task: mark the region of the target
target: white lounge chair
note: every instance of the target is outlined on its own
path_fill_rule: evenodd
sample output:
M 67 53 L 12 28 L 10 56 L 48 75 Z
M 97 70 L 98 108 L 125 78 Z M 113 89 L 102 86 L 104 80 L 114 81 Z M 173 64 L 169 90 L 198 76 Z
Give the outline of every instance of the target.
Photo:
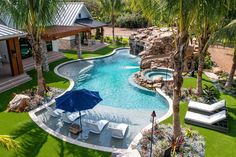
M 95 133 L 96 134 L 100 134 L 103 129 L 109 122 L 110 121 L 104 120 L 94 121 L 90 120 L 88 121 L 86 121 L 86 125 L 89 129 L 89 131 Z
M 65 110 L 57 109 L 54 110 L 50 107 L 46 107 L 47 110 L 49 114 L 53 117 L 57 117 L 61 116 L 61 115 L 64 111 Z
M 73 123 L 76 119 L 80 118 L 80 113 L 78 112 L 74 112 L 72 113 L 68 112 L 66 113 L 62 113 L 62 120 L 67 123 Z M 81 116 L 84 116 L 86 114 L 83 112 L 81 112 Z
M 226 111 L 224 110 L 222 111 L 221 111 L 212 115 L 210 115 L 210 116 L 197 113 L 189 111 L 187 111 L 185 118 L 185 120 L 188 120 L 193 121 L 204 124 L 208 124 L 210 125 L 218 122 L 222 120 L 226 119 L 227 115 L 226 117 Z
M 209 115 L 206 115 L 189 111 L 186 114 L 185 119 L 185 123 L 195 125 L 202 127 L 203 127 L 214 130 L 222 132 L 227 133 L 229 129 L 228 127 L 227 114 L 226 110 L 222 110 L 222 111 L 213 114 L 208 116 Z
M 193 111 L 196 110 L 200 111 L 209 112 L 211 113 L 220 109 L 224 108 L 226 103 L 225 104 L 225 100 L 222 100 L 213 104 L 206 104 L 198 102 L 192 101 L 192 99 L 189 103 L 188 108 L 189 106 L 189 110 Z
M 119 124 L 109 125 L 108 127 L 111 131 L 111 136 L 118 139 L 123 139 L 125 136 L 128 126 L 127 124 L 121 123 Z

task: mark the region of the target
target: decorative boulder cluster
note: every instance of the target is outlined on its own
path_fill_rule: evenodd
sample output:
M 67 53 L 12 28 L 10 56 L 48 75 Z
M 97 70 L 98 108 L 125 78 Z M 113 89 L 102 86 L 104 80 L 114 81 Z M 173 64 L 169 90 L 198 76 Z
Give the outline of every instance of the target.
M 130 53 L 134 55 L 138 55 L 142 58 L 141 62 L 140 67 L 142 69 L 150 69 L 160 67 L 164 67 L 173 68 L 173 55 L 175 51 L 174 32 L 176 32 L 175 28 L 174 30 L 170 28 L 161 28 L 151 27 L 149 28 L 144 29 L 140 29 L 135 33 L 134 33 L 129 37 L 130 49 Z M 192 44 L 194 45 L 189 45 L 186 56 L 185 55 L 184 67 L 184 71 L 192 71 L 194 68 L 194 62 L 196 58 L 196 53 L 194 52 L 196 47 L 196 43 Z
M 164 87 L 168 86 L 168 87 L 172 88 L 173 80 L 167 80 L 169 81 L 165 80 L 164 82 L 163 77 L 158 77 L 154 80 L 152 80 L 145 78 L 144 74 L 150 71 L 150 69 L 145 69 L 147 70 L 144 70 L 140 72 L 138 72 L 134 74 L 134 78 L 133 79 L 135 83 L 141 86 L 151 90 L 156 90 L 156 88 L 164 88 Z M 165 86 L 164 85 L 165 83 Z

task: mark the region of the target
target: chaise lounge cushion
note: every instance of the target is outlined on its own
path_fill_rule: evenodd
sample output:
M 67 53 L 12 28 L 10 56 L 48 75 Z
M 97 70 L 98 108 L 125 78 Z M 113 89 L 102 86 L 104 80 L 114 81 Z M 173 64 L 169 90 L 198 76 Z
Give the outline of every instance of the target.
M 209 116 L 197 113 L 191 112 L 192 111 L 187 111 L 185 118 L 185 120 L 193 121 L 196 122 L 204 124 L 206 124 L 210 125 L 216 123 L 225 119 L 226 119 L 227 115 L 226 117 L 226 111 L 224 110 L 222 111 L 221 111 L 212 115 Z
M 195 109 L 207 112 L 212 112 L 222 108 L 225 107 L 225 100 L 222 100 L 213 104 L 206 104 L 198 102 L 192 101 L 192 99 L 189 103 L 188 107 L 191 109 Z
M 97 134 L 100 134 L 103 129 L 108 123 L 110 121 L 104 120 L 94 121 L 90 120 L 85 122 L 88 124 L 86 124 L 90 131 Z

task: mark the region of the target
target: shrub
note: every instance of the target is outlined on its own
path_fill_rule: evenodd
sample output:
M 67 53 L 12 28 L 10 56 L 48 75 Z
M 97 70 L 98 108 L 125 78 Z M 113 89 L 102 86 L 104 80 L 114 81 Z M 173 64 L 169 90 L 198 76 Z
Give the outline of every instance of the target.
M 211 59 L 210 53 L 207 53 L 206 58 L 205 56 L 204 69 L 211 69 L 214 64 L 214 63 Z
M 220 97 L 220 93 L 219 92 L 214 86 L 210 86 L 204 85 L 205 86 L 203 90 L 203 94 L 202 95 L 205 102 L 211 104 L 209 103 L 213 103 L 216 102 L 219 97 Z
M 146 21 L 148 20 L 141 15 L 139 14 L 134 14 L 126 13 L 126 14 L 119 16 L 116 20 L 116 26 L 126 28 L 139 28 L 146 27 L 148 22 Z

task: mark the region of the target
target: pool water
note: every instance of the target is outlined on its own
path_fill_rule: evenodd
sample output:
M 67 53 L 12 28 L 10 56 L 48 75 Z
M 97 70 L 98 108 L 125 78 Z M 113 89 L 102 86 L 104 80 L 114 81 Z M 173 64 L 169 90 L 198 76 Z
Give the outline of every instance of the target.
M 151 71 L 145 74 L 145 78 L 146 77 L 149 79 L 154 80 L 158 78 L 158 77 L 162 77 L 164 81 L 165 80 L 169 80 L 173 79 L 173 75 L 171 71 L 164 69 L 156 69 L 158 70 Z
M 129 53 L 129 49 L 120 49 L 122 50 L 117 50 L 116 54 L 106 58 L 100 59 L 92 60 L 93 66 L 90 70 L 86 70 L 86 74 L 80 74 L 83 79 L 79 77 L 76 78 L 74 88 L 77 89 L 85 88 L 91 90 L 99 91 L 103 100 L 98 104 L 108 106 L 125 109 L 139 109 L 146 110 L 155 109 L 164 112 L 168 110 L 168 104 L 167 100 L 160 95 L 149 91 L 142 90 L 135 88 L 129 83 L 128 79 L 131 75 L 139 70 L 139 66 L 140 58 L 131 56 Z

